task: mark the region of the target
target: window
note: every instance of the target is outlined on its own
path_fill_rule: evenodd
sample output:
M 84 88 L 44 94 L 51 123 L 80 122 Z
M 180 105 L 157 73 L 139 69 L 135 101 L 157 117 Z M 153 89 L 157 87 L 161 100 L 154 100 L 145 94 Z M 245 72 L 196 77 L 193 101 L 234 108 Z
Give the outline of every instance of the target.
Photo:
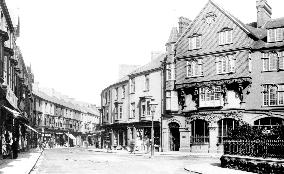
M 189 37 L 189 50 L 199 49 L 201 46 L 201 35 L 194 35 L 196 36 Z
M 135 79 L 133 78 L 134 79 L 130 79 L 130 85 L 131 93 L 135 93 Z
M 227 29 L 227 30 L 219 32 L 219 45 L 231 44 L 232 42 L 232 29 Z
M 187 77 L 191 77 L 202 76 L 203 74 L 203 64 L 202 59 L 199 59 L 195 60 L 187 61 L 187 67 L 186 65 L 187 71 L 186 69 L 187 73 Z
M 284 70 L 284 51 L 280 51 L 282 52 L 272 53 L 273 52 L 267 53 L 262 53 L 263 70 L 264 71 L 271 71 Z
M 122 88 L 122 98 L 125 98 L 125 85 L 123 85 Z
M 224 118 L 226 119 L 219 120 L 218 123 L 218 143 L 223 143 L 224 140 L 228 137 L 228 133 L 232 130 L 234 130 L 234 128 L 238 126 L 238 122 L 231 118 Z
M 191 122 L 191 143 L 194 144 L 208 144 L 209 142 L 209 132 L 208 123 L 207 121 L 198 119 Z
M 150 113 L 150 99 L 146 98 L 148 99 L 142 99 L 141 102 L 141 116 L 143 117 L 152 115 Z
M 284 105 L 284 84 L 275 85 L 267 84 L 265 85 L 263 85 L 263 105 L 265 106 L 269 106 Z
M 149 74 L 147 75 L 145 75 L 145 91 L 149 91 Z
M 118 100 L 118 88 L 119 87 L 115 88 L 115 100 Z
M 199 90 L 200 96 L 200 102 L 199 106 L 202 107 L 208 107 L 221 106 L 222 98 L 222 93 L 221 86 L 215 86 L 211 88 L 207 87 L 204 87 L 200 88 L 200 92 Z
M 249 53 L 248 58 L 248 64 L 249 72 L 252 72 L 252 62 L 251 53 Z
M 267 40 L 268 42 L 272 42 L 283 41 L 283 28 L 276 28 L 272 29 L 268 29 L 267 32 Z
M 122 108 L 122 106 L 120 104 L 119 109 L 119 117 L 121 120 L 122 116 L 122 111 L 123 113 Z
M 131 104 L 131 110 L 130 117 L 133 118 L 135 117 L 135 102 L 134 102 L 132 103 Z
M 175 78 L 175 73 L 174 75 L 175 71 L 175 67 L 174 64 L 167 64 L 166 67 L 166 80 L 174 80 Z
M 217 74 L 222 74 L 226 73 L 235 72 L 235 60 L 233 55 L 228 55 L 224 56 L 216 57 L 216 68 Z

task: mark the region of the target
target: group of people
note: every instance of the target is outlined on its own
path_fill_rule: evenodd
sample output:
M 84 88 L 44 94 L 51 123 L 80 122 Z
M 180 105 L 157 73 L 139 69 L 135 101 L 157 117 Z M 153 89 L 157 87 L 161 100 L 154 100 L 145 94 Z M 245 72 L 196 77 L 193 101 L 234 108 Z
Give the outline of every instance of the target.
M 18 156 L 18 152 L 19 148 L 17 138 L 15 137 L 12 138 L 12 133 L 7 131 L 5 131 L 5 132 L 2 136 L 2 152 L 3 158 L 7 158 L 11 157 L 12 159 L 16 159 Z
M 131 153 L 135 153 L 135 151 L 146 152 L 144 153 L 149 153 L 150 151 L 151 140 L 146 136 L 143 140 L 139 138 L 136 139 L 136 142 L 134 139 L 130 141 L 129 147 L 128 151 Z

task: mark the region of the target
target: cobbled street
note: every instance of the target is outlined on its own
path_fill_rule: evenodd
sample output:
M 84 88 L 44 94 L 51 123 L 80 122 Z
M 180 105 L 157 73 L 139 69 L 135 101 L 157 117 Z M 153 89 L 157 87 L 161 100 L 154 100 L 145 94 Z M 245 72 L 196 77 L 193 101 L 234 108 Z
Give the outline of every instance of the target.
M 183 167 L 190 164 L 203 163 L 219 163 L 219 158 L 203 158 L 190 156 L 158 155 L 153 158 L 148 158 L 151 157 L 147 154 L 130 154 L 126 151 L 116 152 L 105 152 L 97 151 L 93 149 L 77 148 L 61 148 L 59 149 L 46 149 L 41 156 L 38 161 L 31 173 L 31 174 L 58 173 L 84 173 L 109 174 L 113 173 L 120 174 L 131 174 L 149 174 L 180 174 L 189 173 Z

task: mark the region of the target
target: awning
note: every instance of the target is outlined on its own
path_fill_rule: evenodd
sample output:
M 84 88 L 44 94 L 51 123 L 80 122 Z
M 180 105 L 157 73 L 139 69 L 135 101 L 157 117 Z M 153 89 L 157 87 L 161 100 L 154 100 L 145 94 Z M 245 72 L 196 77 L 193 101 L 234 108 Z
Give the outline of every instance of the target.
M 13 114 L 14 117 L 20 117 L 21 115 L 18 111 L 11 109 L 5 106 L 1 106 L 8 111 Z
M 69 133 L 65 133 L 68 137 L 72 139 L 76 139 L 73 135 Z
M 26 124 L 25 124 L 29 129 L 37 133 L 39 133 L 39 132 L 30 126 Z

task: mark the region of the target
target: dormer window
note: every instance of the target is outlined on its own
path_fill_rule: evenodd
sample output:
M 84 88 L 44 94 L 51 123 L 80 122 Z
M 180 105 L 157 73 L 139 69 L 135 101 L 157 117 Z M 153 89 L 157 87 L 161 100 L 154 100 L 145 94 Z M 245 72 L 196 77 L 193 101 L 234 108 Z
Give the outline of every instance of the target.
M 272 29 L 268 29 L 267 32 L 267 41 L 270 42 L 274 42 L 283 41 L 283 28 L 276 28 Z
M 219 45 L 224 45 L 233 43 L 232 42 L 232 32 L 233 30 L 229 28 L 226 28 L 222 29 L 219 33 Z
M 192 50 L 201 48 L 201 35 L 195 34 L 190 37 L 189 38 L 189 50 Z

